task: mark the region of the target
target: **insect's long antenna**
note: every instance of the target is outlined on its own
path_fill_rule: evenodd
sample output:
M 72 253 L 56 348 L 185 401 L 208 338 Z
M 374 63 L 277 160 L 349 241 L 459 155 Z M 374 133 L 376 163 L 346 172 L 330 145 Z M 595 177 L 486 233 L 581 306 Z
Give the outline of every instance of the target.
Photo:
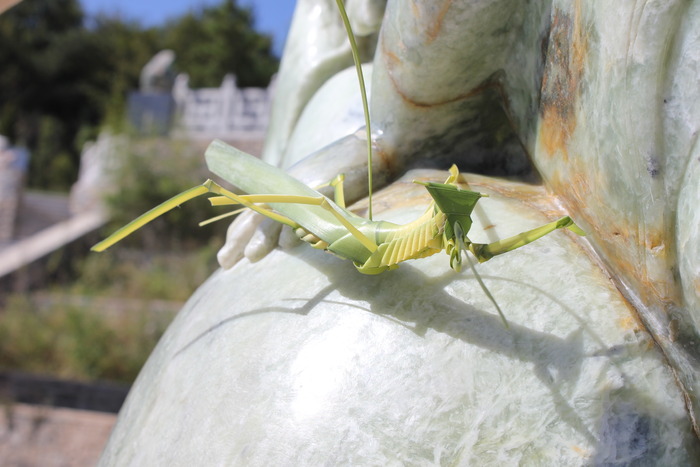
M 485 294 L 495 306 L 506 328 L 508 328 L 508 322 L 505 316 L 497 302 L 484 283 L 473 262 L 470 256 L 471 252 L 464 242 L 465 235 L 459 223 L 455 223 L 453 228 L 455 233 L 456 245 L 455 247 L 457 251 L 456 254 L 458 266 L 461 264 L 461 256 L 459 252 L 463 251 L 471 269 L 481 288 Z M 452 258 L 451 260 L 451 267 L 452 265 Z
M 484 283 L 474 264 L 473 260 L 470 257 L 470 252 L 465 250 L 465 255 L 474 275 L 483 291 L 494 305 L 496 308 L 502 320 L 505 327 L 507 328 L 509 327 L 508 322 L 503 312 L 497 302 Z
M 362 100 L 366 131 L 368 158 L 368 202 L 369 206 L 368 213 L 369 220 L 372 220 L 372 142 L 369 109 L 364 79 L 356 41 L 342 0 L 336 0 L 351 46 L 352 55 L 357 73 Z

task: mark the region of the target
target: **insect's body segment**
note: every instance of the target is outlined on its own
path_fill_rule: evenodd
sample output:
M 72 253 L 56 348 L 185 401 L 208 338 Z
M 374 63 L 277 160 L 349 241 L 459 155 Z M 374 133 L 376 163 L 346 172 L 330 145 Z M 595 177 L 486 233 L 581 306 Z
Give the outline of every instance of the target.
M 486 195 L 473 191 L 460 189 L 457 183 L 459 173 L 456 166 L 452 166 L 448 179 L 443 183 L 422 183 L 434 199 L 421 217 L 407 224 L 401 225 L 383 221 L 375 222 L 356 217 L 358 230 L 377 245 L 376 250 L 367 249 L 364 253 L 356 249 L 357 239 L 350 233 L 331 243 L 326 242 L 302 226 L 296 229 L 297 235 L 312 246 L 329 251 L 343 258 L 352 260 L 359 271 L 366 274 L 378 274 L 384 271 L 397 268 L 400 263 L 408 260 L 424 258 L 444 250 L 451 256 L 450 265 L 458 271 L 461 267 L 461 252 L 469 248 L 472 244 L 466 235 L 472 224 L 471 214 L 478 200 Z M 344 209 L 349 216 L 353 215 Z
M 402 225 L 384 221 L 376 222 L 368 222 L 358 227 L 360 231 L 376 243 L 377 249 L 372 252 L 368 250 L 365 255 L 359 255 L 356 249 L 352 249 L 354 257 L 343 256 L 345 242 L 356 243 L 357 240 L 348 235 L 333 243 L 323 247 L 336 255 L 352 260 L 359 271 L 366 274 L 378 274 L 384 271 L 397 268 L 400 263 L 408 260 L 424 258 L 445 250 L 452 255 L 456 244 L 453 225 L 456 221 L 468 229 L 471 225 L 471 211 L 482 194 L 466 190 L 460 190 L 455 183 L 459 175 L 455 165 L 445 183 L 424 183 L 431 193 L 458 191 L 468 203 L 460 203 L 465 210 L 446 214 L 436 200 L 431 202 L 424 214 L 412 222 Z M 304 240 L 309 240 L 314 237 L 300 236 Z
M 424 214 L 414 221 L 404 225 L 400 225 L 387 222 L 378 223 L 375 237 L 377 241 L 377 249 L 364 261 L 353 261 L 359 272 L 367 274 L 377 274 L 387 270 L 395 269 L 403 261 L 422 258 L 435 254 L 442 250 L 445 215 L 431 207 Z
M 329 243 L 301 225 L 294 229 L 298 237 L 315 248 L 326 250 L 342 258 L 351 260 L 360 272 L 367 274 L 378 274 L 384 271 L 394 269 L 403 261 L 430 256 L 443 250 L 444 241 L 443 236 L 446 217 L 432 202 L 430 208 L 417 219 L 407 224 L 402 225 L 384 221 L 370 221 L 360 218 L 353 219 L 356 226 L 361 233 L 376 245 L 374 251 L 368 248 L 358 249 L 358 239 L 351 233 L 347 232 L 335 241 Z M 353 214 L 343 209 L 346 214 Z

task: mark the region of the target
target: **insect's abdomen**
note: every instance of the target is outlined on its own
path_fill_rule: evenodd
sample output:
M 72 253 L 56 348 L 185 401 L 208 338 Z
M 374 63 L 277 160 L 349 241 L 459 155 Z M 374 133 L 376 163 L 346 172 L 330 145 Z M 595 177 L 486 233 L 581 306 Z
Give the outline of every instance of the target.
M 423 258 L 434 254 L 442 250 L 442 241 L 445 219 L 445 215 L 440 212 L 435 215 L 424 216 L 413 222 L 388 232 L 386 237 L 367 261 L 363 265 L 356 264 L 359 271 L 368 274 L 376 274 L 386 270 L 396 268 L 398 264 L 406 260 Z
M 381 264 L 390 266 L 404 261 L 410 259 L 415 259 L 429 256 L 441 250 L 441 239 L 443 222 L 438 226 L 433 218 L 431 222 L 427 222 L 423 224 L 416 229 L 403 229 L 394 233 L 387 243 L 385 248 L 381 257 Z M 405 232 L 402 230 L 410 230 Z

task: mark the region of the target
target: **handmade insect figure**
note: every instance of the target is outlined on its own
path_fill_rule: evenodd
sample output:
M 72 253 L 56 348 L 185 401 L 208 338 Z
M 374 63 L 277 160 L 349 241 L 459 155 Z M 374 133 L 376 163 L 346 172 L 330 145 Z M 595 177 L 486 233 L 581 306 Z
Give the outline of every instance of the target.
M 242 195 L 231 192 L 211 180 L 177 195 L 139 217 L 93 247 L 93 251 L 103 251 L 152 220 L 183 203 L 206 193 L 213 193 L 220 196 L 210 198 L 213 205 L 240 205 L 293 228 L 299 237 L 314 247 L 329 251 L 342 258 L 352 260 L 357 269 L 364 274 L 376 274 L 396 268 L 404 261 L 428 257 L 444 249 L 450 256 L 450 266 L 457 271 L 461 270 L 463 253 L 471 253 L 480 263 L 523 246 L 557 229 L 566 228 L 580 235 L 585 235 L 569 216 L 503 240 L 487 244 L 472 243 L 468 236 L 472 223 L 471 214 L 480 198 L 487 195 L 460 188 L 458 167 L 452 165 L 446 183 L 422 182 L 433 199 L 424 214 L 414 221 L 404 225 L 371 219 L 371 181 L 370 186 L 370 219 L 365 219 L 346 209 L 341 178 L 332 182 L 336 190 L 336 203 L 279 169 L 216 139 L 207 149 L 205 156 L 209 170 L 246 193 Z M 367 100 L 353 36 L 342 3 L 338 0 L 338 5 L 351 41 L 358 76 L 366 119 L 368 114 Z M 505 323 L 505 318 L 499 306 L 484 284 L 467 254 L 467 258 L 481 287 L 496 307 Z M 371 141 L 368 136 L 368 159 L 371 168 Z
M 358 216 L 277 168 L 216 139 L 208 148 L 205 154 L 208 167 L 212 172 L 243 190 L 247 195 L 238 195 L 209 180 L 174 197 L 144 214 L 93 247 L 93 251 L 103 251 L 157 217 L 189 200 L 207 193 L 220 195 L 211 199 L 213 205 L 240 205 L 293 228 L 299 237 L 316 248 L 327 250 L 342 258 L 351 259 L 359 271 L 366 274 L 377 274 L 397 267 L 402 262 L 412 259 L 423 258 L 444 250 L 450 255 L 450 266 L 458 272 L 461 268 L 463 252 L 471 252 L 480 263 L 523 246 L 559 228 L 567 228 L 580 235 L 585 235 L 569 216 L 508 238 L 488 244 L 473 243 L 467 237 L 472 225 L 471 213 L 483 194 L 469 190 L 460 189 L 458 185 L 459 173 L 454 165 L 445 183 L 423 182 L 433 199 L 424 214 L 411 223 L 401 225 L 385 221 L 373 221 Z M 342 182 L 336 185 L 336 199 L 342 199 Z

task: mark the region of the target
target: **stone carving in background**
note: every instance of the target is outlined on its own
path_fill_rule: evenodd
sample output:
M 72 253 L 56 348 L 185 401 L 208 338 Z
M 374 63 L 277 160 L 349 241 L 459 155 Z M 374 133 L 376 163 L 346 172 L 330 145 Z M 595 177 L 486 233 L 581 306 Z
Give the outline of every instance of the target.
M 172 50 L 163 50 L 156 54 L 144 67 L 141 74 L 139 91 L 134 91 L 129 94 L 127 107 L 128 120 L 133 128 L 141 134 L 150 135 L 167 135 L 194 140 L 209 140 L 215 138 L 238 142 L 263 141 L 267 128 L 271 102 L 275 86 L 275 80 L 266 88 L 237 88 L 235 75 L 226 75 L 219 88 L 190 89 L 188 75 L 183 73 L 176 75 L 174 70 L 175 54 Z
M 175 80 L 176 74 L 174 67 L 176 56 L 174 51 L 166 49 L 155 54 L 143 68 L 140 75 L 140 91 L 143 93 L 158 94 L 171 92 Z
M 215 138 L 221 138 L 230 141 L 263 140 L 267 128 L 271 102 L 275 86 L 274 79 L 268 88 L 237 88 L 235 75 L 226 75 L 219 88 L 189 89 L 188 78 L 185 73 L 177 76 L 173 90 L 173 96 L 177 109 L 178 120 L 175 134 L 195 140 L 209 140 Z

